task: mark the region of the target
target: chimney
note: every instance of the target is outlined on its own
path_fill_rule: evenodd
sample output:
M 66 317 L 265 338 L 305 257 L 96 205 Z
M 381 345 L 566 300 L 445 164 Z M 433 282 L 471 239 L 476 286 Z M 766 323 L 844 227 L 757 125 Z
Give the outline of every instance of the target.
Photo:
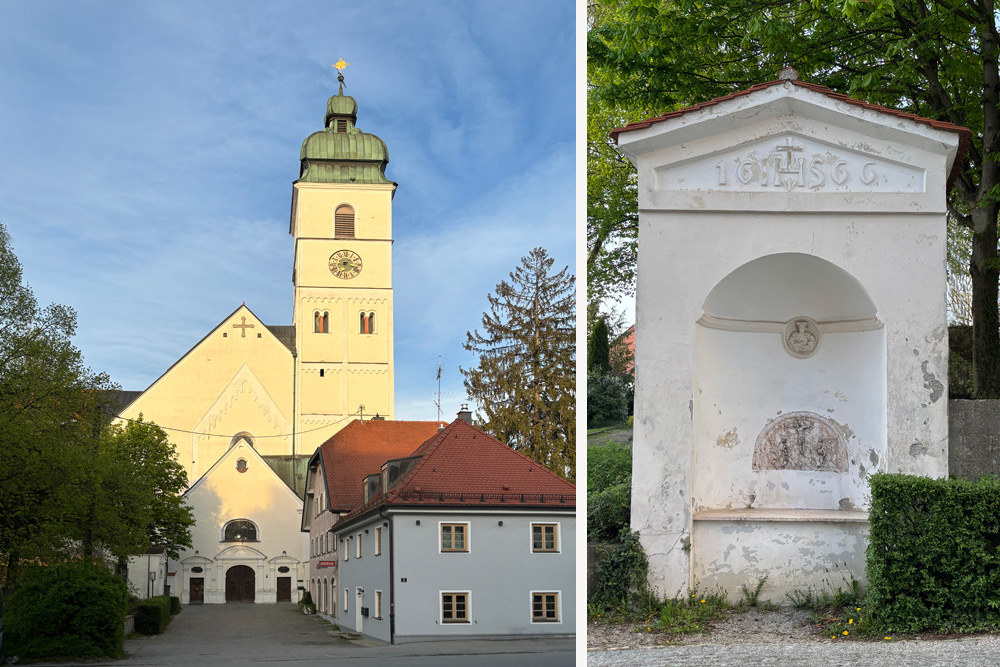
M 472 423 L 472 413 L 469 409 L 467 404 L 462 404 L 460 411 L 457 413 L 457 417 L 462 420 L 471 425 Z

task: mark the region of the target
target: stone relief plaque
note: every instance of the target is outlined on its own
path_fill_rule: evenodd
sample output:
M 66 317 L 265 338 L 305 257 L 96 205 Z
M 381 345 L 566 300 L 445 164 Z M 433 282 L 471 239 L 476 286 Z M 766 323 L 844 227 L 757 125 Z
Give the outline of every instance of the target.
M 665 166 L 657 169 L 658 190 L 671 190 L 782 192 L 818 192 L 833 191 L 918 193 L 925 191 L 924 170 L 856 151 L 789 134 L 773 136 L 713 156 Z
M 793 356 L 797 358 L 806 358 L 812 356 L 817 350 L 820 338 L 820 333 L 816 322 L 809 318 L 803 316 L 791 319 L 785 326 L 782 339 L 785 349 Z
M 832 472 L 848 472 L 847 444 L 838 424 L 816 413 L 801 411 L 782 415 L 765 426 L 755 443 L 752 465 L 753 470 L 806 470 Z

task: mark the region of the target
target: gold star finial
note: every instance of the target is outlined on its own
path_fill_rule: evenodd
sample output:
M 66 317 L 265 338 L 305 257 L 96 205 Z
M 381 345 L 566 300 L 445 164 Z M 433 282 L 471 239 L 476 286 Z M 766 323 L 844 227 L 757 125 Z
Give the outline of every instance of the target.
M 341 74 L 344 69 L 350 64 L 346 62 L 341 58 L 332 66 L 338 71 L 338 74 Z

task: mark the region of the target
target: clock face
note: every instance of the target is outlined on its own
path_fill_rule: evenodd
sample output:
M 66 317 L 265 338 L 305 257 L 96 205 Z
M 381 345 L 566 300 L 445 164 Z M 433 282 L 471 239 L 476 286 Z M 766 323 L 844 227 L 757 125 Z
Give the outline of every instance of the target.
M 329 269 L 335 276 L 341 279 L 351 279 L 357 276 L 362 270 L 362 259 L 358 254 L 352 251 L 344 249 L 336 251 L 329 259 Z

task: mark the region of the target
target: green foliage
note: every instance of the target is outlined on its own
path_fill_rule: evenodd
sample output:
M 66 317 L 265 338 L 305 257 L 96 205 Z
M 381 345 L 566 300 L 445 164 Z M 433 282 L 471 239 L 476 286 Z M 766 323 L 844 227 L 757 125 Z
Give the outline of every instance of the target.
M 143 601 L 137 605 L 134 622 L 136 632 L 148 635 L 161 634 L 171 619 L 171 601 L 169 596 L 156 596 Z
M 171 615 L 175 615 L 181 612 L 181 602 L 179 597 L 175 596 L 170 596 L 170 611 Z
M 588 340 L 588 349 L 587 364 L 588 372 L 605 373 L 611 373 L 609 331 L 606 318 L 600 317 L 594 325 Z
M 630 518 L 631 484 L 631 450 L 626 446 L 619 443 L 610 443 L 606 445 L 588 447 L 587 493 L 587 521 L 588 541 L 611 541 L 617 538 L 621 532 L 629 526 Z
M 567 266 L 556 273 L 550 273 L 554 262 L 543 248 L 535 248 L 510 275 L 510 281 L 500 281 L 493 295 L 488 295 L 489 309 L 482 317 L 483 329 L 468 333 L 465 349 L 479 355 L 477 367 L 462 370 L 468 394 L 485 416 L 484 430 L 522 454 L 572 481 L 575 477 L 575 311 L 575 281 Z
M 992 83 L 996 78 L 997 18 L 990 4 L 936 1 L 916 2 L 849 0 L 834 3 L 796 0 L 594 0 L 588 4 L 588 299 L 592 301 L 633 291 L 637 232 L 637 193 L 634 171 L 609 140 L 607 132 L 628 122 L 656 116 L 769 81 L 786 65 L 796 68 L 802 79 L 866 101 L 967 127 L 973 132 L 969 149 L 949 197 L 949 212 L 956 225 L 972 231 L 966 238 L 955 238 L 948 258 L 967 257 L 972 295 L 972 315 L 976 326 L 975 385 L 979 398 L 1000 398 L 1000 326 L 997 307 L 998 274 L 997 233 L 1000 184 L 1000 124 L 985 121 L 1000 113 L 1000 87 Z
M 710 622 L 722 618 L 724 611 L 731 607 L 723 591 L 716 591 L 701 596 L 696 589 L 689 598 L 683 598 L 679 596 L 663 601 L 656 629 L 671 634 L 705 633 L 709 628 Z
M 611 373 L 600 373 L 595 371 L 588 373 L 587 398 L 587 407 L 588 425 L 594 426 L 621 423 L 627 420 L 634 398 L 634 390 L 632 382 L 625 376 Z
M 636 601 L 648 596 L 648 560 L 640 542 L 638 533 L 624 528 L 619 535 L 619 545 L 606 545 L 599 549 L 597 571 L 597 583 L 591 601 L 600 609 L 622 608 L 633 608 Z
M 868 591 L 865 607 L 874 631 L 914 633 L 926 631 L 953 632 L 993 631 L 1000 627 L 1000 479 L 985 477 L 976 482 L 957 479 L 934 479 L 904 475 L 878 474 L 871 477 L 872 500 L 867 561 Z
M 761 607 L 768 610 L 776 608 L 776 606 L 769 602 L 761 603 L 759 599 L 760 595 L 769 576 L 765 575 L 758 579 L 752 590 L 745 584 L 741 584 L 741 592 L 742 596 L 738 606 L 742 609 Z
M 28 659 L 73 657 L 78 658 L 123 657 L 124 620 L 127 604 L 127 590 L 123 580 L 115 576 L 101 563 L 85 561 L 72 561 L 45 566 L 37 566 L 25 574 L 25 582 L 10 598 L 6 614 L 5 653 Z

